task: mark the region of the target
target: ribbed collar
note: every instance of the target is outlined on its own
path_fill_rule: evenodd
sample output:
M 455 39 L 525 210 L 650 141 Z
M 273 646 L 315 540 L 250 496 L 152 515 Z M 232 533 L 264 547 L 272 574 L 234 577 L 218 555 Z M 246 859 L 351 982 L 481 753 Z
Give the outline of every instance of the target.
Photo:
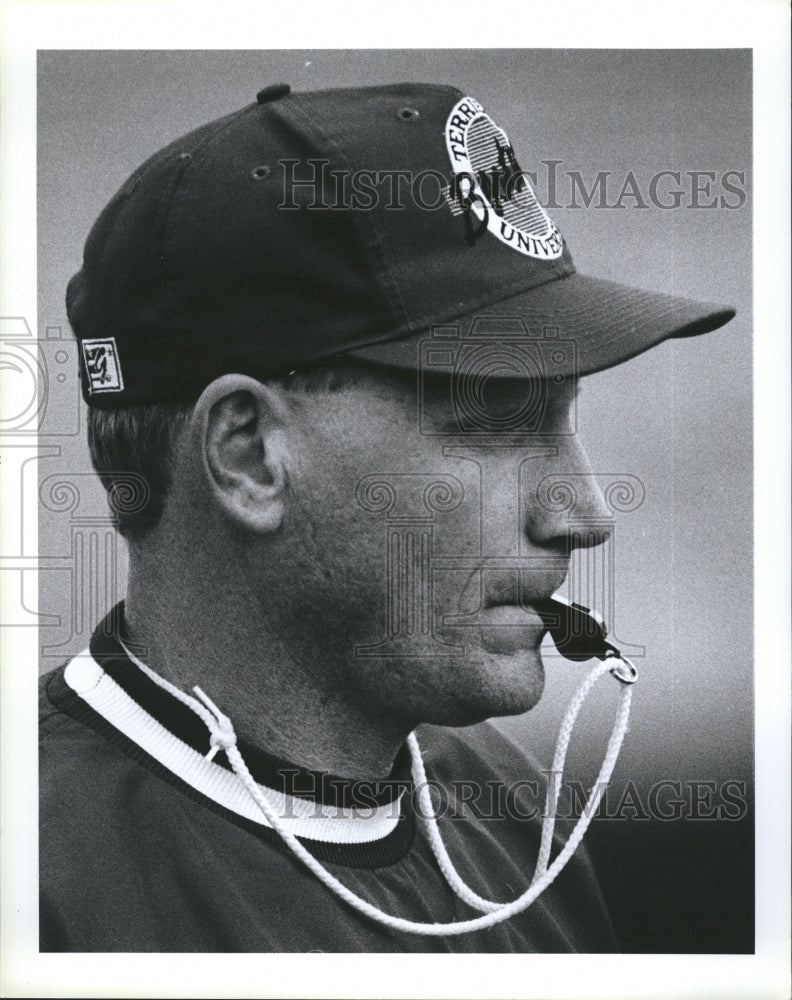
M 211 761 L 206 756 L 210 748 L 207 728 L 198 716 L 149 676 L 150 668 L 138 666 L 126 651 L 122 603 L 114 607 L 94 632 L 88 649 L 59 672 L 47 688 L 50 700 L 65 713 L 96 730 L 140 763 L 209 808 L 267 840 L 279 840 L 239 782 L 221 750 Z M 300 767 L 241 741 L 237 744 L 255 780 L 289 819 L 291 829 L 319 859 L 356 867 L 377 867 L 397 862 L 411 848 L 415 827 L 408 750 L 403 747 L 388 778 L 380 782 L 355 781 Z
M 373 805 L 384 806 L 398 799 L 401 793 L 411 788 L 410 759 L 406 744 L 401 747 L 389 777 L 378 780 L 353 780 L 325 772 L 304 768 L 271 754 L 263 749 L 240 740 L 238 746 L 253 777 L 259 783 L 283 793 L 340 808 L 369 808 Z M 92 656 L 102 669 L 150 715 L 179 739 L 204 756 L 210 749 L 208 728 L 195 713 L 154 682 L 130 659 L 127 650 L 136 655 L 137 650 L 126 634 L 124 623 L 124 601 L 113 608 L 93 633 L 89 647 Z M 214 760 L 223 767 L 231 769 L 224 752 L 220 751 Z

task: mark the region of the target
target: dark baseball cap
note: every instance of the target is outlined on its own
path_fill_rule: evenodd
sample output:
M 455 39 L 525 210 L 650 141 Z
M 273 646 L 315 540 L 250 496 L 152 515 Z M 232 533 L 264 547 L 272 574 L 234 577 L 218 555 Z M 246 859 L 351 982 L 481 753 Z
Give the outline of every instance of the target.
M 461 353 L 437 351 L 475 328 L 476 350 L 492 356 L 484 368 L 493 378 L 542 374 L 543 352 L 523 352 L 532 362 L 521 369 L 520 350 L 548 337 L 571 348 L 551 351 L 555 374 L 585 374 L 615 365 L 668 338 L 706 333 L 731 320 L 732 308 L 641 290 L 578 274 L 562 235 L 536 198 L 506 134 L 474 99 L 451 87 L 413 83 L 295 93 L 284 83 L 261 90 L 255 103 L 187 134 L 148 159 L 127 181 L 102 212 L 87 239 L 82 269 L 72 278 L 67 291 L 67 314 L 79 342 L 83 397 L 92 405 L 106 408 L 194 398 L 217 376 L 236 371 L 263 380 L 346 356 L 393 368 L 418 369 L 432 357 L 452 366 Z

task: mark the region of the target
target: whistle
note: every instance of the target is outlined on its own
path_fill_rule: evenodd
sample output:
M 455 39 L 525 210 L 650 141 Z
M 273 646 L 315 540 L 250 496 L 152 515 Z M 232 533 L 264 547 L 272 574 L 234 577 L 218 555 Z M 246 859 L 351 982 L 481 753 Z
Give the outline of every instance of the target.
M 611 674 L 624 683 L 633 683 L 637 678 L 637 671 L 631 662 L 620 653 L 619 649 L 606 640 L 608 630 L 603 618 L 591 609 L 561 597 L 553 597 L 532 602 L 561 655 L 572 661 L 581 662 L 595 657 L 601 660 L 611 659 L 615 661 Z

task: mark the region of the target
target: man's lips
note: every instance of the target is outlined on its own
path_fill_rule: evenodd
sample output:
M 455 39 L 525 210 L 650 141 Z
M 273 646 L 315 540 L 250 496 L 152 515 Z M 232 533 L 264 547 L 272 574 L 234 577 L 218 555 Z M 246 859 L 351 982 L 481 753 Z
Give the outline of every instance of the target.
M 548 594 L 539 594 L 528 596 L 524 595 L 502 598 L 486 598 L 482 604 L 481 610 L 486 610 L 499 607 L 512 607 L 530 609 L 534 609 L 547 603 L 552 597 L 555 591 Z
M 529 610 L 547 601 L 560 589 L 566 580 L 567 572 L 566 568 L 561 571 L 528 573 L 524 571 L 507 573 L 482 572 L 478 588 L 466 586 L 463 592 L 462 599 L 471 611 L 477 608 L 481 610 L 504 606 L 512 606 Z
M 545 605 L 566 580 L 568 565 L 559 561 L 554 565 L 537 567 L 536 560 L 527 568 L 518 565 L 512 569 L 496 564 L 473 569 L 460 595 L 457 614 L 447 614 L 440 619 L 447 628 L 479 626 L 482 646 L 487 651 L 500 654 L 515 654 L 538 648 L 547 629 L 540 607 Z

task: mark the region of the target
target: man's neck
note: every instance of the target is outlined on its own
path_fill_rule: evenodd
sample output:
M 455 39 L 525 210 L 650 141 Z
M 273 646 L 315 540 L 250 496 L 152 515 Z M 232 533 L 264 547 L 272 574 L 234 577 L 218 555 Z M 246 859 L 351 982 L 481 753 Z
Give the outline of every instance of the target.
M 333 671 L 317 669 L 317 663 L 305 664 L 294 658 L 268 627 L 259 607 L 250 607 L 250 597 L 215 579 L 208 586 L 184 593 L 182 587 L 167 585 L 168 567 L 146 561 L 145 572 L 131 564 L 125 611 L 125 627 L 140 659 L 153 670 L 187 692 L 197 683 L 232 721 L 240 738 L 301 767 L 358 779 L 386 778 L 405 737 L 412 727 L 392 719 L 370 720 L 358 705 L 343 696 L 342 686 L 333 682 Z

